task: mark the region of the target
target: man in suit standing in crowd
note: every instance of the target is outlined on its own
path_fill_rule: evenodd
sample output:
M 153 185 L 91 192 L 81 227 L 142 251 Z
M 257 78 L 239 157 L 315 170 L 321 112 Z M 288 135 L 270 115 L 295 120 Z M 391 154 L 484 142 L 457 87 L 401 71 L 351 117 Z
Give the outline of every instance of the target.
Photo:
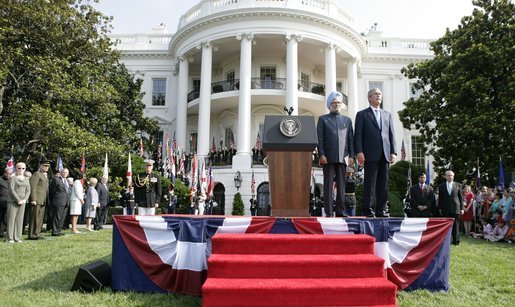
M 96 230 L 103 229 L 103 225 L 104 225 L 106 221 L 108 205 L 110 201 L 108 182 L 108 177 L 103 176 L 100 182 L 96 185 L 96 189 L 98 194 L 100 206 L 96 213 L 94 228 Z
M 7 228 L 7 208 L 10 197 L 9 196 L 9 185 L 8 181 L 10 177 L 11 177 L 13 173 L 13 169 L 8 167 L 4 169 L 3 175 L 0 178 L 0 237 L 3 237 L 5 232 Z
M 448 170 L 445 174 L 446 182 L 442 183 L 439 187 L 439 191 L 438 206 L 440 213 L 442 217 L 450 217 L 454 218 L 452 230 L 452 244 L 459 245 L 459 218 L 464 212 L 464 203 L 461 191 L 461 185 L 454 181 L 454 171 Z
M 318 151 L 320 156 L 319 161 L 323 168 L 324 180 L 324 209 L 326 217 L 333 217 L 333 201 L 335 205 L 336 216 L 346 216 L 345 199 L 345 184 L 346 180 L 345 176 L 347 164 L 346 158 L 348 157 L 348 165 L 354 165 L 354 147 L 352 120 L 347 116 L 340 114 L 342 107 L 347 101 L 347 97 L 339 92 L 333 92 L 329 94 L 326 104 L 331 113 L 320 116 L 317 123 Z M 333 182 L 336 182 L 336 201 L 334 201 L 333 192 Z
M 426 174 L 423 172 L 418 175 L 418 184 L 414 185 L 410 188 L 410 197 L 411 213 L 411 217 L 430 217 L 433 211 L 434 195 L 431 186 L 425 184 L 426 178 Z
M 51 163 L 47 160 L 41 162 L 39 170 L 33 174 L 33 175 L 30 179 L 31 192 L 30 199 L 30 206 L 31 204 L 28 239 L 31 240 L 37 240 L 41 238 L 40 235 L 45 215 L 45 208 L 47 200 L 47 196 L 49 187 L 49 182 L 47 173 Z
M 52 204 L 52 208 L 53 212 L 51 216 L 52 220 L 47 222 L 47 229 L 51 228 L 48 224 L 50 224 L 51 222 L 52 236 L 59 236 L 63 235 L 62 231 L 61 231 L 65 220 L 69 201 L 69 187 L 67 179 L 69 172 L 67 168 L 63 168 L 61 172 L 59 177 L 56 176 L 51 182 L 49 190 L 50 197 Z
M 138 208 L 138 215 L 155 215 L 155 210 L 159 205 L 161 198 L 161 185 L 160 178 L 156 174 L 152 173 L 154 161 L 149 159 L 145 160 L 145 172 L 140 174 L 136 175 L 134 179 L 135 193 L 135 198 L 136 204 Z
M 358 112 L 356 116 L 355 127 L 355 150 L 357 159 L 360 164 L 364 164 L 364 181 L 363 204 L 362 215 L 370 217 L 389 217 L 386 212 L 388 179 L 389 173 L 389 165 L 394 163 L 397 157 L 395 136 L 394 129 L 394 124 L 391 113 L 380 108 L 383 96 L 381 90 L 377 88 L 373 88 L 368 93 L 369 107 Z

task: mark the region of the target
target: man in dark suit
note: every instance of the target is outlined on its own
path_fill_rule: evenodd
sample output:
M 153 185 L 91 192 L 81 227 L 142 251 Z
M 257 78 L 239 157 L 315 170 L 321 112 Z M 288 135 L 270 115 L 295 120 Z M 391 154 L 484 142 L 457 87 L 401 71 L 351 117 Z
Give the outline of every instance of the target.
M 59 177 L 55 177 L 51 182 L 49 190 L 49 194 L 52 204 L 52 208 L 53 212 L 51 216 L 52 220 L 47 222 L 51 224 L 52 236 L 60 236 L 64 234 L 61 231 L 64 223 L 64 219 L 65 219 L 69 201 L 69 187 L 67 179 L 69 172 L 67 168 L 63 168 L 61 172 Z M 47 226 L 48 230 L 51 226 Z
M 108 177 L 103 176 L 100 182 L 96 185 L 96 189 L 98 194 L 100 207 L 97 211 L 95 220 L 94 229 L 97 230 L 103 229 L 103 226 L 106 220 L 108 205 L 110 201 L 109 191 L 108 184 Z
M 448 170 L 445 174 L 446 181 L 439 186 L 439 190 L 438 207 L 442 217 L 450 217 L 454 218 L 452 230 L 452 244 L 459 245 L 459 218 L 464 212 L 464 204 L 462 195 L 461 190 L 461 185 L 454 181 L 454 172 Z
M 154 161 L 149 159 L 145 161 L 145 172 L 140 174 L 136 175 L 134 179 L 134 185 L 135 189 L 134 191 L 136 204 L 138 208 L 138 215 L 155 215 L 155 210 L 159 205 L 161 198 L 161 184 L 159 176 L 153 173 L 152 173 Z
M 10 199 L 9 192 L 9 184 L 8 179 L 12 176 L 13 170 L 12 168 L 5 168 L 3 174 L 0 178 L 0 237 L 3 237 L 5 232 L 7 228 L 7 209 L 8 203 Z
M 411 213 L 411 217 L 430 217 L 432 214 L 432 209 L 434 201 L 434 194 L 430 185 L 425 184 L 426 178 L 426 174 L 421 172 L 418 176 L 418 184 L 414 185 L 410 188 L 410 197 Z
M 30 206 L 31 204 L 30 212 L 29 231 L 28 236 L 29 240 L 37 240 L 41 238 L 39 235 L 42 228 L 45 215 L 45 208 L 47 201 L 47 197 L 49 185 L 49 182 L 47 173 L 50 166 L 50 162 L 46 160 L 43 160 L 40 165 L 39 171 L 35 172 L 30 179 L 31 192 L 30 199 Z
M 338 92 L 333 92 L 327 97 L 327 106 L 331 113 L 319 117 L 317 125 L 318 147 L 318 151 L 320 156 L 319 161 L 323 168 L 324 180 L 324 212 L 327 217 L 333 217 L 333 204 L 334 200 L 333 193 L 333 182 L 336 182 L 336 198 L 335 205 L 336 216 L 344 216 L 346 211 L 345 206 L 345 173 L 347 165 L 347 156 L 349 165 L 354 165 L 354 147 L 352 120 L 348 117 L 340 114 L 343 104 L 347 102 L 347 97 Z
M 394 163 L 396 159 L 396 145 L 393 119 L 390 113 L 380 108 L 382 101 L 382 92 L 377 88 L 373 88 L 368 93 L 368 99 L 370 107 L 360 111 L 356 114 L 355 131 L 355 146 L 356 156 L 360 164 L 364 164 L 364 184 L 363 205 L 362 214 L 369 217 L 387 217 L 388 215 L 385 210 L 387 201 L 387 191 L 389 171 L 389 165 Z

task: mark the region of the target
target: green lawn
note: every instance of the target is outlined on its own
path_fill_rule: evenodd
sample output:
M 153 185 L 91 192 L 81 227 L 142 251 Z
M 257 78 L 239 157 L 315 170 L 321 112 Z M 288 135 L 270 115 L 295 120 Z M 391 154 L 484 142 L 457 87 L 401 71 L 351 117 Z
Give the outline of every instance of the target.
M 201 299 L 182 295 L 148 294 L 129 292 L 115 292 L 108 290 L 101 291 L 94 294 L 85 294 L 69 291 L 72 285 L 79 267 L 95 260 L 101 260 L 111 263 L 111 239 L 112 231 L 107 229 L 98 232 L 58 237 L 47 236 L 44 241 L 26 241 L 13 244 L 0 242 L 0 306 L 201 306 Z M 433 293 L 426 291 L 398 292 L 398 305 L 403 306 L 508 306 L 515 302 L 515 275 L 512 271 L 515 267 L 515 253 L 514 244 L 494 243 L 463 238 L 460 247 L 451 246 L 451 290 L 447 292 Z

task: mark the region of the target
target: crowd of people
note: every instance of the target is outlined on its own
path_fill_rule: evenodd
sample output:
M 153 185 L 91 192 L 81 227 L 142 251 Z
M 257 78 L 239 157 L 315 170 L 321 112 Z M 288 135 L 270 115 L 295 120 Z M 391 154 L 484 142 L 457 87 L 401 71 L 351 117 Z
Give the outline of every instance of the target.
M 426 174 L 421 172 L 418 176 L 418 184 L 412 186 L 407 196 L 405 210 L 408 217 L 453 217 L 455 222 L 453 226 L 453 244 L 459 244 L 459 234 L 480 239 L 484 239 L 492 241 L 505 241 L 511 243 L 515 232 L 515 220 L 513 216 L 513 211 L 515 207 L 515 186 L 503 189 L 499 187 L 493 188 L 481 187 L 475 195 L 470 185 L 462 185 L 453 181 L 454 173 L 450 171 L 446 171 L 446 182 L 442 184 L 435 190 L 429 185 L 425 184 Z M 458 201 L 449 207 L 449 199 L 453 195 Z M 449 182 L 451 189 L 447 187 Z
M 82 233 L 76 225 L 85 224 L 85 231 L 95 231 L 103 229 L 106 223 L 108 206 L 111 202 L 108 179 L 105 175 L 100 178 L 83 178 L 83 174 L 78 174 L 75 180 L 69 176 L 68 168 L 64 168 L 49 175 L 50 161 L 43 160 L 34 174 L 26 170 L 26 163 L 18 162 L 14 168 L 10 167 L 5 168 L 0 179 L 0 235 L 9 243 L 22 242 L 22 234 L 27 233 L 27 240 L 38 240 L 42 238 L 43 227 L 46 223 L 45 231 L 50 232 L 51 236 L 62 236 L 69 228 L 72 234 Z M 159 177 L 152 172 L 154 161 L 145 160 L 145 172 L 134 177 L 134 182 L 130 184 L 122 197 L 122 203 L 124 207 L 124 214 L 133 214 L 136 206 L 140 215 L 154 215 L 161 198 L 161 185 Z

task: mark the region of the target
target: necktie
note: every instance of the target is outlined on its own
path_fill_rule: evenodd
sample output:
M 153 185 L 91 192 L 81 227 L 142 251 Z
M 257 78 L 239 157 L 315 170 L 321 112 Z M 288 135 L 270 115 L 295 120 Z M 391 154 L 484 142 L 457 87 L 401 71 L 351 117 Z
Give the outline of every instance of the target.
M 447 182 L 447 186 L 448 194 L 451 195 L 452 185 L 451 183 Z
M 67 178 L 62 178 L 64 186 L 65 186 L 66 192 L 68 190 L 69 186 L 68 187 L 68 183 L 66 179 Z
M 375 115 L 377 123 L 379 127 L 380 129 L 381 127 L 381 123 L 380 114 L 378 110 L 374 110 Z
M 423 191 L 423 184 L 420 184 L 420 189 L 422 193 Z

